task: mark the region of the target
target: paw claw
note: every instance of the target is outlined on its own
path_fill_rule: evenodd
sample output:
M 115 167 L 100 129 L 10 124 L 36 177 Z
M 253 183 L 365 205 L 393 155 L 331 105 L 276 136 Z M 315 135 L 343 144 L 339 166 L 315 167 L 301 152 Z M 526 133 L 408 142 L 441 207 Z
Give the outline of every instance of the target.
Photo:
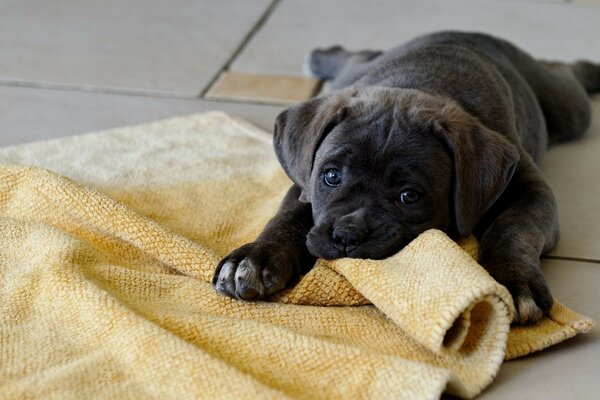
M 256 289 L 246 285 L 242 284 L 242 286 L 241 284 L 236 292 L 238 296 L 238 297 L 244 300 L 253 300 L 259 296 L 260 292 Z
M 268 270 L 264 270 L 263 273 L 263 280 L 265 288 L 267 293 L 270 294 L 276 291 L 283 289 L 286 283 L 281 279 L 281 277 L 275 274 Z
M 233 262 L 227 260 L 222 266 L 218 274 L 213 280 L 214 284 L 216 290 L 225 295 L 232 296 L 232 290 L 234 290 L 234 286 L 231 278 L 232 274 L 235 270 L 235 266 Z
M 515 321 L 521 324 L 527 324 L 536 322 L 542 318 L 544 313 L 540 307 L 536 303 L 532 298 L 521 296 L 519 296 L 516 301 L 517 316 L 515 314 Z

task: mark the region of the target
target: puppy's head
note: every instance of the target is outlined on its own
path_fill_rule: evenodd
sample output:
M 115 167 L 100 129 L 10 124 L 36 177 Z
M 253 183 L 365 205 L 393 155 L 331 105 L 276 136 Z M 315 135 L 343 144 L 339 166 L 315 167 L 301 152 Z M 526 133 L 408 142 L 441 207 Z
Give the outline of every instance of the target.
M 381 259 L 394 254 L 426 229 L 440 229 L 457 238 L 469 235 L 478 221 L 506 188 L 519 158 L 517 149 L 500 135 L 490 130 L 452 101 L 409 89 L 367 88 L 361 90 L 347 89 L 297 105 L 281 113 L 275 122 L 274 143 L 277 156 L 289 176 L 302 189 L 300 201 L 311 203 L 315 225 L 308 234 L 307 245 L 313 255 L 329 259 L 345 257 Z

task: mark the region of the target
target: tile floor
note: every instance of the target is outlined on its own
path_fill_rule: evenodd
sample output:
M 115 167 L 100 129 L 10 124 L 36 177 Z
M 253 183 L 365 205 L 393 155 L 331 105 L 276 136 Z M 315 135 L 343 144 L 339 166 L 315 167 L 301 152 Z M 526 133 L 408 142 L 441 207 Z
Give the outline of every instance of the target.
M 70 135 L 219 108 L 270 131 L 276 114 L 284 108 L 283 104 L 260 104 L 252 101 L 210 100 L 204 96 L 222 71 L 259 74 L 300 75 L 304 54 L 313 47 L 339 43 L 350 48 L 388 48 L 421 33 L 441 29 L 480 30 L 508 38 L 538 57 L 570 61 L 580 57 L 600 61 L 600 0 L 375 0 L 371 1 L 323 0 L 174 0 L 167 3 L 156 0 L 99 1 L 72 2 L 68 1 L 0 0 L 0 146 Z M 562 223 L 562 244 L 542 263 L 550 284 L 559 300 L 600 321 L 600 173 L 600 95 L 594 99 L 594 125 L 585 139 L 551 149 L 542 166 L 557 195 Z M 480 398 L 503 399 L 597 398 L 600 391 L 600 329 L 530 357 L 505 363 L 496 380 Z

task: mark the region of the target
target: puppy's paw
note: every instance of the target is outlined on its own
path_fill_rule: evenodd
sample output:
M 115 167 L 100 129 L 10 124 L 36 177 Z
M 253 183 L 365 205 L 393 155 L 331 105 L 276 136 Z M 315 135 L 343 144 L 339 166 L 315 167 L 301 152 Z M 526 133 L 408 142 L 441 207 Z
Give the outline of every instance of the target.
M 526 324 L 533 323 L 537 321 L 543 317 L 544 312 L 537 304 L 533 298 L 524 296 L 520 296 L 515 299 L 515 303 L 516 313 L 513 322 L 520 324 Z
M 522 325 L 533 324 L 545 316 L 543 315 L 548 315 L 553 304 L 553 298 L 549 288 L 539 268 L 537 267 L 519 271 L 514 271 L 509 278 L 499 279 L 499 282 L 506 286 L 513 298 L 516 311 L 514 316 L 513 323 Z
M 221 261 L 217 267 L 212 282 L 214 288 L 222 294 L 242 300 L 256 300 L 263 299 L 267 296 L 286 287 L 298 278 L 298 259 L 284 246 L 273 243 L 254 242 L 245 245 L 235 250 Z

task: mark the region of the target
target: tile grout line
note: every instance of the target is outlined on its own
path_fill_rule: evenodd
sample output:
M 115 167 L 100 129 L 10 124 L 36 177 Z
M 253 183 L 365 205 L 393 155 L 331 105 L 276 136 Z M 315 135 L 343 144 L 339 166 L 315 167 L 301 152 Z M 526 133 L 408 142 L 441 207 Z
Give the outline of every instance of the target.
M 281 2 L 283 0 L 273 0 L 264 12 L 237 47 L 232 54 L 212 78 L 206 85 L 199 95 L 198 98 L 205 98 L 206 94 L 224 71 L 228 70 L 230 66 L 237 58 L 247 45 L 270 17 Z
M 69 84 L 57 82 L 50 82 L 0 78 L 0 86 L 11 87 L 21 87 L 34 89 L 53 90 L 87 93 L 91 93 L 112 94 L 130 96 L 181 99 L 193 100 L 198 98 L 195 95 L 155 90 L 134 89 L 124 88 L 118 88 L 107 86 L 81 85 L 79 84 Z
M 600 264 L 600 260 L 590 259 L 577 257 L 561 256 L 543 255 L 545 256 L 542 256 L 543 259 L 560 260 L 568 261 L 583 262 L 587 263 Z
M 231 104 L 244 104 L 264 106 L 285 107 L 289 107 L 292 103 L 282 102 L 268 101 L 264 101 L 245 99 L 235 99 L 213 98 L 204 98 L 194 97 L 190 100 L 203 100 L 209 102 L 215 102 Z
M 248 43 L 260 29 L 272 14 L 282 0 L 273 0 L 257 21 L 246 35 L 232 54 L 205 86 L 199 94 L 187 94 L 165 91 L 123 88 L 116 88 L 108 86 L 102 86 L 71 84 L 56 82 L 32 81 L 28 80 L 0 78 L 0 86 L 13 87 L 20 87 L 36 89 L 55 90 L 88 93 L 96 93 L 142 97 L 147 97 L 171 99 L 186 100 L 197 100 L 204 99 L 206 93 L 218 78 L 222 72 L 228 68 L 235 60 Z M 229 103 L 236 103 L 281 106 L 286 104 L 255 102 L 251 101 L 232 101 Z
M 176 100 L 196 101 L 201 100 L 234 104 L 244 104 L 270 106 L 286 106 L 290 104 L 277 102 L 264 102 L 248 100 L 203 99 L 193 94 L 187 94 L 171 92 L 152 91 L 140 89 L 117 88 L 100 86 L 84 85 L 75 85 L 60 83 L 52 83 L 40 81 L 33 81 L 9 79 L 0 78 L 0 87 L 15 87 L 44 90 L 51 90 L 80 93 L 117 95 L 124 96 L 154 98 Z

